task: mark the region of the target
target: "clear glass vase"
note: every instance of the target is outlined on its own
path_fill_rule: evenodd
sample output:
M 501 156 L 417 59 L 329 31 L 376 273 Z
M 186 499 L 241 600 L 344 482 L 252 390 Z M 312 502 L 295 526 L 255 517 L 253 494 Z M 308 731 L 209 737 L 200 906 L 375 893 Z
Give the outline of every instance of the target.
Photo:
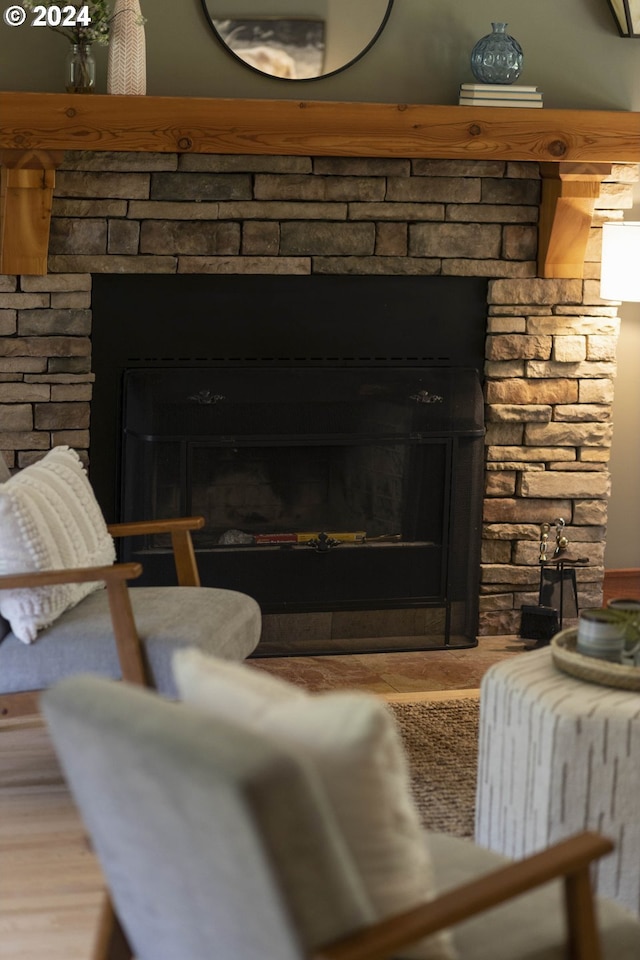
M 91 43 L 75 43 L 72 47 L 67 57 L 66 78 L 66 92 L 71 93 L 92 93 L 95 89 L 95 78 L 96 72 L 94 59 L 91 48 Z
M 471 67 L 474 77 L 481 83 L 511 84 L 518 78 L 521 72 L 523 63 L 523 52 L 518 42 L 506 32 L 507 23 L 492 23 L 492 33 L 485 36 L 478 41 L 473 48 L 471 55 Z

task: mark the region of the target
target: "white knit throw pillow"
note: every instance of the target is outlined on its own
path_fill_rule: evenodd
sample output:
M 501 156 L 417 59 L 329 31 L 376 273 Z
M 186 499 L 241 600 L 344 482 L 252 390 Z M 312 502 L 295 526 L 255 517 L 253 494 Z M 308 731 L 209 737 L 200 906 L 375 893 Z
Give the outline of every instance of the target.
M 67 447 L 57 447 L 47 453 L 42 460 L 27 467 L 0 486 L 0 574 L 109 565 L 115 561 L 115 548 L 78 453 Z M 27 644 L 34 641 L 39 630 L 50 625 L 66 610 L 74 606 L 88 594 L 104 586 L 102 582 L 86 583 L 0 591 L 0 612 L 9 622 L 14 635 Z
M 299 749 L 318 773 L 377 919 L 392 916 L 433 898 L 435 891 L 430 855 L 411 790 L 407 758 L 393 715 L 379 698 L 363 692 L 340 691 L 309 695 L 298 687 L 245 664 L 231 663 L 188 648 L 173 655 L 173 671 L 180 697 L 189 704 L 270 737 L 282 745 Z M 406 949 L 396 951 L 394 957 L 415 960 L 452 960 L 456 953 L 447 930 Z

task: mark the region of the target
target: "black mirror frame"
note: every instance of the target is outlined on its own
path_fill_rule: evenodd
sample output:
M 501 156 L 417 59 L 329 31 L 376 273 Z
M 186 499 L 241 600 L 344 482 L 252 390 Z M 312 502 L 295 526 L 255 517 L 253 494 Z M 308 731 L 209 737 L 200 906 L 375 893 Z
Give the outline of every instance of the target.
M 342 72 L 352 66 L 362 58 L 378 40 L 389 19 L 394 0 L 387 0 L 387 8 L 379 27 L 372 38 L 362 50 L 348 62 L 333 70 L 315 77 L 297 78 L 288 78 L 271 75 L 248 63 L 234 52 L 224 41 L 215 27 L 213 19 L 207 6 L 207 0 L 200 0 L 207 21 L 217 41 L 226 52 L 244 67 L 263 77 L 285 83 L 310 83 L 330 77 Z

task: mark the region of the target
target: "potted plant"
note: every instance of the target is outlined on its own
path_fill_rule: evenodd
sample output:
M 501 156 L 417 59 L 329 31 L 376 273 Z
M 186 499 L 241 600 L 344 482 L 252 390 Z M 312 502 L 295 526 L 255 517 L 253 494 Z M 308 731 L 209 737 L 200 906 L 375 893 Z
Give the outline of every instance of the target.
M 640 600 L 629 598 L 613 598 L 608 603 L 606 608 L 615 621 L 622 626 L 624 641 L 622 657 L 623 662 L 632 665 L 640 665 Z
M 640 664 L 640 602 L 620 599 L 609 601 L 608 607 L 584 609 L 579 613 L 576 650 L 585 655 L 632 665 Z

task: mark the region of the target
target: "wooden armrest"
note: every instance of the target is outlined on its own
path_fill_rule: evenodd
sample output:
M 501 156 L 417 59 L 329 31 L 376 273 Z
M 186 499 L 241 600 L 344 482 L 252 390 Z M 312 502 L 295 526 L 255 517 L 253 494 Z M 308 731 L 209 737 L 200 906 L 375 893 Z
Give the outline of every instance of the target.
M 133 953 L 108 894 L 105 894 L 101 909 L 97 933 L 90 960 L 133 960 Z
M 162 533 L 177 531 L 188 531 L 201 529 L 205 522 L 204 517 L 190 517 L 136 521 L 129 522 L 108 524 L 109 533 L 115 537 Z
M 139 639 L 133 615 L 127 584 L 127 580 L 134 579 L 142 574 L 142 566 L 138 563 L 124 563 L 105 566 L 43 571 L 14 574 L 0 576 L 0 590 L 7 589 L 33 588 L 41 586 L 101 581 L 106 583 L 110 613 L 123 679 L 133 683 L 146 685 L 147 681 Z
M 138 563 L 126 563 L 107 566 L 38 571 L 4 575 L 0 576 L 0 590 L 9 589 L 31 588 L 40 586 L 90 582 L 102 580 L 107 583 L 115 581 L 124 581 L 139 577 L 142 572 L 142 566 Z
M 565 879 L 565 901 L 568 923 L 569 957 L 573 960 L 599 960 L 601 955 L 589 871 L 592 861 L 610 852 L 614 845 L 610 840 L 594 833 L 584 832 L 552 846 L 544 851 L 477 878 L 405 913 L 384 920 L 315 952 L 313 960 L 385 960 L 400 948 L 560 877 Z
M 200 586 L 200 579 L 191 534 L 192 530 L 201 529 L 205 523 L 204 516 L 193 517 L 139 521 L 109 524 L 108 529 L 111 535 L 116 537 L 166 533 L 171 533 L 172 546 L 178 582 L 182 586 Z

